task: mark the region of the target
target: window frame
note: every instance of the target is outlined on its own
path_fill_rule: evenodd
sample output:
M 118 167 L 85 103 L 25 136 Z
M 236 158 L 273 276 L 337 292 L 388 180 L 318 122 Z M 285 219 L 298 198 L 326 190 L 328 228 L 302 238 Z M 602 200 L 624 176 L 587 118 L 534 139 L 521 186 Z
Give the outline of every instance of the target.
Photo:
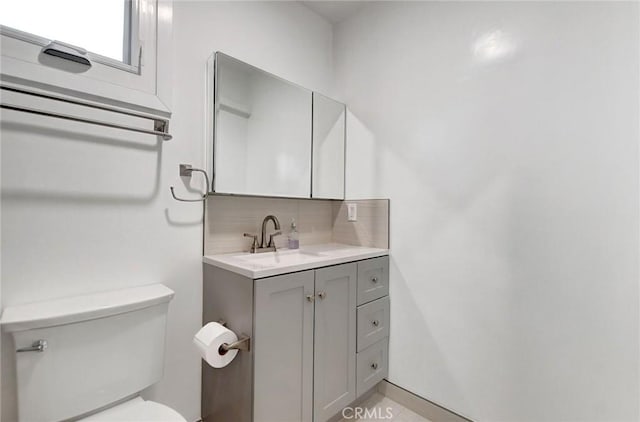
M 40 50 L 52 40 L 37 35 L 0 25 L 1 48 L 0 81 L 7 85 L 20 85 L 144 112 L 155 115 L 167 117 L 171 114 L 170 106 L 171 100 L 169 54 L 171 42 L 172 8 L 172 0 L 131 0 L 130 13 L 124 16 L 130 19 L 129 39 L 131 64 L 90 52 L 87 54 L 94 65 L 85 72 L 78 73 L 65 70 L 64 60 L 59 61 L 59 67 L 39 62 Z
M 92 63 L 98 63 L 125 71 L 138 74 L 140 70 L 139 65 L 140 54 L 134 56 L 132 53 L 140 50 L 140 44 L 138 39 L 131 39 L 131 34 L 127 36 L 129 41 L 126 54 L 128 54 L 132 63 L 130 64 L 105 56 L 87 50 L 87 55 Z M 0 35 L 9 37 L 42 47 L 44 47 L 53 41 L 59 41 L 66 42 L 63 40 L 54 40 L 46 38 L 27 32 L 23 31 L 0 24 Z M 82 46 L 75 46 L 83 48 Z M 129 30 L 130 33 L 133 31 Z

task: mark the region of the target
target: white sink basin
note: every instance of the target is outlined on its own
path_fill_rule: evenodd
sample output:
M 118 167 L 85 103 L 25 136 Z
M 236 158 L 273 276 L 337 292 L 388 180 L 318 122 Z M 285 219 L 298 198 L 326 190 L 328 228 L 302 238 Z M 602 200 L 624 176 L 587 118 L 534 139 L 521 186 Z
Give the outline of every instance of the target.
M 251 254 L 244 254 L 236 256 L 235 258 L 249 263 L 253 265 L 257 265 L 267 267 L 293 265 L 322 259 L 322 256 L 316 253 L 308 252 L 299 249 L 297 250 L 290 250 L 287 249 L 275 252 L 271 252 Z
M 268 277 L 276 275 L 340 264 L 353 261 L 388 255 L 388 250 L 384 249 L 337 244 L 310 245 L 296 250 L 282 249 L 275 252 L 257 253 L 253 254 L 247 253 L 238 253 L 204 256 L 203 261 L 208 264 L 254 279 Z

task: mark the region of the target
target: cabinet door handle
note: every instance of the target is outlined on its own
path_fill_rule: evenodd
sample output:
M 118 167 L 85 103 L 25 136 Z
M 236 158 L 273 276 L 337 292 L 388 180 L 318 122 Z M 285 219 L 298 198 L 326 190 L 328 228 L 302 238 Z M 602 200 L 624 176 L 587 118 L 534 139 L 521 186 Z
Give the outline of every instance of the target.
M 373 363 L 372 362 L 371 367 L 373 370 L 377 370 L 378 369 L 378 365 L 377 363 Z
M 379 325 L 379 320 L 373 320 L 372 323 L 375 327 L 378 327 Z
M 372 278 L 371 276 L 371 280 L 373 283 L 377 283 L 378 282 L 378 278 L 377 276 L 373 276 Z
M 322 291 L 318 293 L 318 297 L 323 300 L 326 296 L 326 292 Z
M 306 295 L 306 298 L 308 302 L 313 302 L 315 298 L 315 296 L 311 294 L 307 294 L 309 295 Z

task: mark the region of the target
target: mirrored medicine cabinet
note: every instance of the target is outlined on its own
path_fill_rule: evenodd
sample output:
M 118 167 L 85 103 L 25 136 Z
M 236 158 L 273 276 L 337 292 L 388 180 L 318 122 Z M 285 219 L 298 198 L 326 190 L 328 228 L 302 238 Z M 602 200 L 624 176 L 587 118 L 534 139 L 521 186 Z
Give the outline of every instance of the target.
M 295 84 L 217 51 L 208 61 L 208 136 L 210 149 L 207 153 L 213 178 L 212 189 L 213 193 L 300 198 L 344 199 L 345 175 L 345 144 L 346 108 L 344 104 Z

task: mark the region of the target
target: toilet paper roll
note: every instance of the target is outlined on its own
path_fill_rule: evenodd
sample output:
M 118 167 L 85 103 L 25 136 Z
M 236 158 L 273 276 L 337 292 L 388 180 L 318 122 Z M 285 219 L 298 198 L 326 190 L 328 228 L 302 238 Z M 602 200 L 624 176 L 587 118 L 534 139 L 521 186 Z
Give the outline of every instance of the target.
M 203 359 L 210 365 L 215 368 L 221 368 L 226 366 L 234 359 L 239 350 L 230 350 L 222 355 L 219 350 L 221 345 L 224 343 L 230 344 L 238 340 L 237 334 L 216 322 L 210 322 L 201 328 L 194 337 L 194 343 L 198 349 Z

